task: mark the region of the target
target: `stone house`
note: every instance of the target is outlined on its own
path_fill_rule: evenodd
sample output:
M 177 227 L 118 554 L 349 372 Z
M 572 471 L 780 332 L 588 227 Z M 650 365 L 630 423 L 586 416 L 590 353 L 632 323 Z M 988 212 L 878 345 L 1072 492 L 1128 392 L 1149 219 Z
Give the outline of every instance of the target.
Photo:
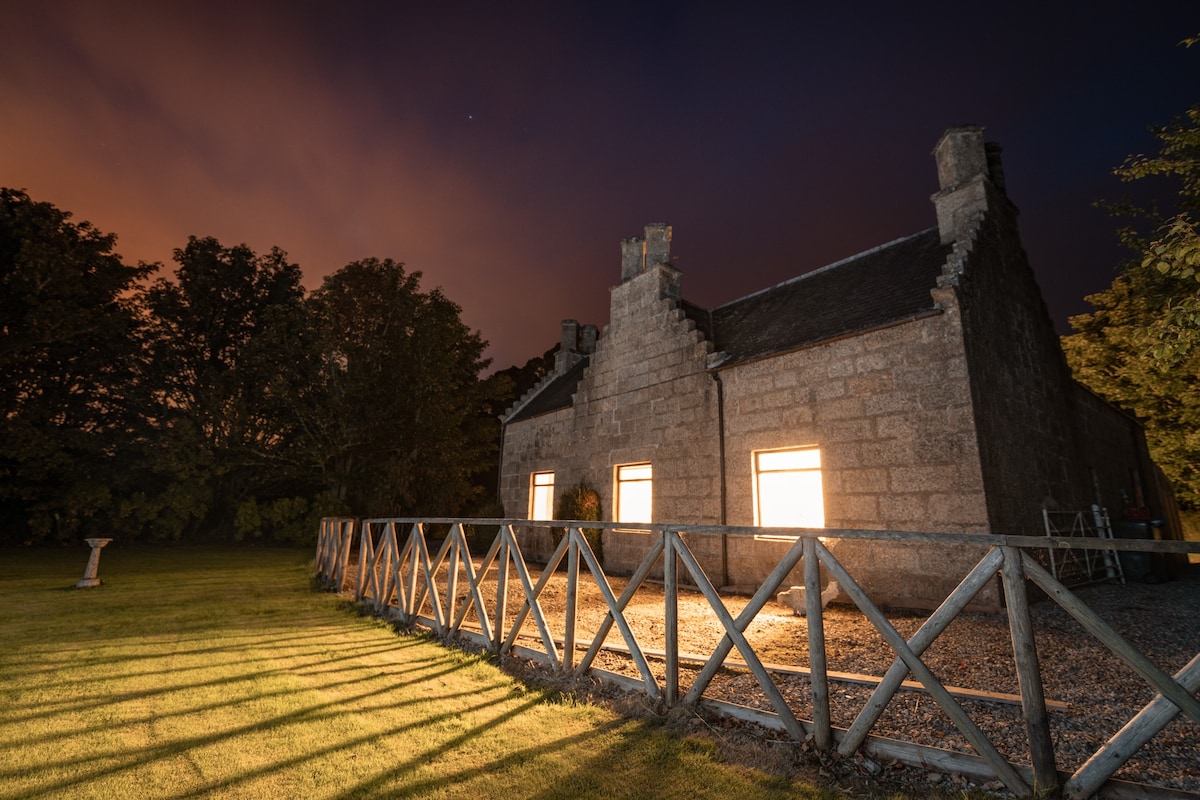
M 620 282 L 611 289 L 611 317 L 602 334 L 593 326 L 564 321 L 554 370 L 504 414 L 500 492 L 507 516 L 551 519 L 555 493 L 583 482 L 599 492 L 606 519 L 633 524 L 628 532 L 606 532 L 603 544 L 605 568 L 617 574 L 633 570 L 648 545 L 636 522 L 848 528 L 1041 535 L 1043 506 L 1082 510 L 1097 502 L 1117 512 L 1136 496 L 1155 506 L 1154 473 L 1139 425 L 1073 382 L 1018 234 L 1016 209 L 1006 195 L 997 146 L 985 142 L 979 126 L 948 130 L 934 149 L 940 189 L 932 198 L 937 225 L 710 310 L 683 299 L 680 272 L 670 262 L 671 227 L 659 223 L 623 243 Z M 834 552 L 879 603 L 928 608 L 942 601 L 980 556 L 979 548 L 840 541 Z M 790 542 L 769 537 L 753 539 L 708 536 L 688 542 L 717 585 L 757 587 Z M 531 528 L 525 534 L 527 556 L 549 555 L 547 534 Z M 995 585 L 976 598 L 983 607 L 1000 603 Z

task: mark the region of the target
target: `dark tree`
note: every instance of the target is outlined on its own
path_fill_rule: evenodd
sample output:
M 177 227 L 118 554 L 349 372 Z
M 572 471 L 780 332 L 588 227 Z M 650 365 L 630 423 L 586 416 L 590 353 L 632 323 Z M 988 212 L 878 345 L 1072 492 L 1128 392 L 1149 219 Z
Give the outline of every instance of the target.
M 479 413 L 488 401 L 489 384 L 479 380 L 486 343 L 460 320 L 460 308 L 436 289 L 424 293 L 420 287 L 421 272 L 407 272 L 402 264 L 389 260 L 368 259 L 350 264 L 328 277 L 309 299 L 314 335 L 322 357 L 297 408 L 297 418 L 304 431 L 304 447 L 310 467 L 319 473 L 334 496 L 358 515 L 449 515 L 470 512 L 487 499 L 477 480 L 495 458 L 494 425 Z
M 0 529 L 0 540 L 23 541 L 72 538 L 84 534 L 111 535 L 131 439 L 139 416 L 134 387 L 142 361 L 139 318 L 133 293 L 138 281 L 155 271 L 152 265 L 127 266 L 113 251 L 115 236 L 99 232 L 87 222 L 70 223 L 70 215 L 48 203 L 32 201 L 24 191 L 0 188 Z
M 149 351 L 153 364 L 155 438 L 152 461 L 158 484 L 142 498 L 148 506 L 147 521 L 159 536 L 234 534 L 237 513 L 246 504 L 287 495 L 293 474 L 285 454 L 295 432 L 281 408 L 307 355 L 298 349 L 305 320 L 299 267 L 288 262 L 286 254 L 277 248 L 261 257 L 244 245 L 226 248 L 215 239 L 190 237 L 186 247 L 176 251 L 174 280 L 159 279 L 146 291 L 152 331 Z
M 496 380 L 501 386 L 500 400 L 495 409 L 498 416 L 536 385 L 553 370 L 557 346 L 556 344 L 539 356 L 528 359 L 523 366 L 512 366 L 494 373 L 490 378 Z

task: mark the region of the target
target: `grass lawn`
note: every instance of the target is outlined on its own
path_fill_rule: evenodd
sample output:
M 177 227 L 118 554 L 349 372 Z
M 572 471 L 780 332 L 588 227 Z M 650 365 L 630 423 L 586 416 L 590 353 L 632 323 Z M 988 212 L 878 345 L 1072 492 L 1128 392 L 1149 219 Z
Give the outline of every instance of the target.
M 89 798 L 215 797 L 310 798 L 391 797 L 448 798 L 834 798 L 831 792 L 719 763 L 710 744 L 671 736 L 650 722 L 625 720 L 599 707 L 557 701 L 525 688 L 485 661 L 415 637 L 399 637 L 380 622 L 348 613 L 343 600 L 309 590 L 311 551 L 243 548 L 130 548 L 114 543 L 102 552 L 99 573 L 105 585 L 91 589 L 74 589 L 87 561 L 88 548 L 0 552 L 0 798 Z

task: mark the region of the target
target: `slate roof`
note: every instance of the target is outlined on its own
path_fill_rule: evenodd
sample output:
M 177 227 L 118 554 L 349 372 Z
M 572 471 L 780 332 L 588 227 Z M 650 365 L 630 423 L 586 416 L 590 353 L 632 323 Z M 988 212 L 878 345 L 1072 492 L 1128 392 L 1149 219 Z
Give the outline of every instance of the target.
M 829 265 L 710 310 L 684 300 L 680 307 L 717 350 L 726 354 L 723 365 L 742 362 L 885 326 L 936 309 L 931 294 L 952 248 L 941 243 L 936 227 Z M 585 358 L 546 386 L 509 421 L 513 422 L 568 407 L 590 359 Z
M 744 361 L 872 329 L 935 309 L 931 295 L 951 248 L 941 244 L 937 229 L 930 229 L 846 259 L 729 303 L 712 310 L 709 337 L 716 350 L 727 353 L 726 364 Z
M 570 406 L 572 398 L 591 358 L 584 358 L 548 384 L 511 418 L 506 422 L 512 422 L 530 418 L 538 415 Z

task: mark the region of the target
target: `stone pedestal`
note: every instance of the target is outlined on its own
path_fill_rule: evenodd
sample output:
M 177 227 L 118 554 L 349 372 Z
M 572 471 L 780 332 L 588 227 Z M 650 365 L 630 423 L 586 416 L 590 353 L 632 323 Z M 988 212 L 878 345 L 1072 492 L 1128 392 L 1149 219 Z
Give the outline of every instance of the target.
M 109 538 L 87 538 L 86 543 L 92 548 L 83 578 L 76 583 L 77 588 L 85 588 L 98 586 L 102 583 L 97 576 L 100 552 L 103 547 L 113 540 Z

